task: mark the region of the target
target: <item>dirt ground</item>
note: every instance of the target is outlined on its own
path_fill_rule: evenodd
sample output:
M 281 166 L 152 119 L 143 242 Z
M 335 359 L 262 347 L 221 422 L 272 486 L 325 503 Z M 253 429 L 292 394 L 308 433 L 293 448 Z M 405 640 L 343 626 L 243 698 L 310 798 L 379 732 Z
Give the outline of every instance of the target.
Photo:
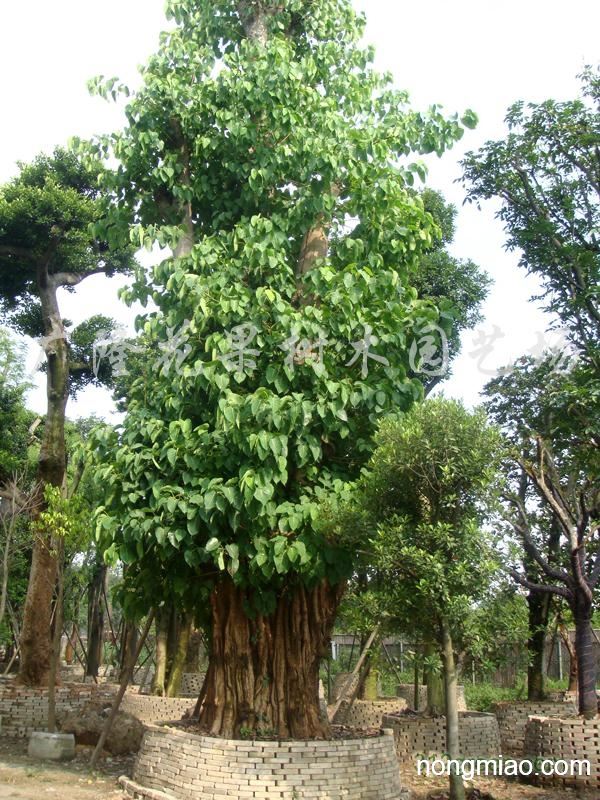
M 26 752 L 26 741 L 4 739 L 0 738 L 0 800 L 74 800 L 125 800 L 125 795 L 118 789 L 117 779 L 120 775 L 131 774 L 133 758 L 109 758 L 102 761 L 97 772 L 90 774 L 88 768 L 91 748 L 78 747 L 75 761 L 59 765 L 34 761 L 28 758 Z M 568 789 L 542 789 L 500 780 L 480 780 L 475 785 L 484 797 L 486 793 L 496 800 L 565 800 L 574 799 L 598 800 L 598 792 L 579 793 Z M 404 773 L 403 784 L 413 790 L 413 800 L 428 800 L 440 798 L 447 785 L 443 778 L 420 778 Z
M 572 789 L 542 788 L 524 785 L 516 782 L 503 779 L 479 779 L 467 785 L 478 790 L 482 799 L 490 796 L 495 800 L 575 800 L 581 798 L 587 800 L 598 800 L 599 796 L 598 791 L 579 792 Z M 441 800 L 448 788 L 447 778 L 431 778 L 412 776 L 403 771 L 402 776 L 403 785 L 409 787 L 413 793 L 413 800 Z
M 95 774 L 90 774 L 88 766 L 92 748 L 78 747 L 76 757 L 73 761 L 59 765 L 35 761 L 28 758 L 26 753 L 27 745 L 26 740 L 12 740 L 0 738 L 0 800 L 41 800 L 55 798 L 59 800 L 121 800 L 125 797 L 118 787 L 117 779 L 120 775 L 130 773 L 132 764 L 132 758 L 115 758 L 103 760 Z

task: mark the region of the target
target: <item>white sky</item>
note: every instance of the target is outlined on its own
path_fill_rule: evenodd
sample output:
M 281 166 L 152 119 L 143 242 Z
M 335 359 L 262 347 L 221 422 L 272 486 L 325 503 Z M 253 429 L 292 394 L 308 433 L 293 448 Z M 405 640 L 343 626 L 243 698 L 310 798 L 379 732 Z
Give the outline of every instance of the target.
M 453 367 L 453 377 L 443 385 L 445 393 L 474 403 L 493 370 L 532 349 L 548 322 L 529 300 L 537 286 L 517 266 L 517 255 L 504 252 L 504 235 L 490 204 L 482 211 L 462 206 L 463 192 L 454 182 L 460 172 L 457 162 L 464 152 L 503 135 L 505 111 L 514 100 L 568 99 L 578 94 L 577 74 L 585 64 L 599 62 L 600 3 L 595 0 L 505 0 L 501 3 L 478 0 L 430 0 L 426 3 L 394 0 L 355 0 L 355 5 L 368 14 L 367 40 L 377 46 L 377 67 L 393 72 L 398 87 L 408 89 L 416 108 L 439 102 L 449 111 L 473 108 L 481 118 L 477 131 L 469 132 L 459 146 L 431 166 L 429 185 L 439 190 L 460 208 L 454 254 L 477 262 L 489 272 L 496 283 L 484 310 L 486 319 L 478 332 L 465 335 L 463 353 Z M 158 34 L 165 25 L 162 0 L 51 0 L 22 0 L 15 4 L 4 1 L 0 7 L 0 96 L 3 122 L 0 132 L 0 182 L 16 173 L 16 160 L 28 160 L 75 135 L 84 137 L 118 128 L 123 120 L 117 108 L 87 94 L 86 81 L 97 74 L 117 76 L 133 87 L 137 81 L 137 65 L 143 63 L 156 47 Z M 63 315 L 76 323 L 95 313 L 104 313 L 126 323 L 132 314 L 116 297 L 117 282 L 93 276 L 73 295 L 61 298 Z M 90 388 L 69 406 L 68 415 L 110 414 L 112 406 L 108 393 Z M 482 361 L 472 355 L 482 334 L 489 339 L 496 328 L 503 334 Z M 34 410 L 45 411 L 43 379 L 38 377 L 38 386 L 28 400 Z M 32 365 L 38 356 L 32 348 Z

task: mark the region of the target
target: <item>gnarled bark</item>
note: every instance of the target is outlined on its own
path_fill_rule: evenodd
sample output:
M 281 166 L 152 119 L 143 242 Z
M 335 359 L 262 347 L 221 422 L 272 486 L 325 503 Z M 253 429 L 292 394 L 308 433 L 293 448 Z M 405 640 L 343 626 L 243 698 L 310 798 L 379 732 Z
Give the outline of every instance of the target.
M 336 613 L 343 590 L 342 585 L 330 586 L 325 580 L 310 590 L 300 585 L 281 590 L 275 612 L 270 616 L 256 615 L 252 617 L 247 614 L 249 595 L 237 587 L 229 577 L 224 577 L 216 586 L 211 597 L 212 619 L 212 644 L 207 676 L 199 703 L 200 707 L 199 722 L 213 735 L 235 738 L 242 732 L 268 731 L 282 738 L 309 739 L 324 739 L 329 737 L 329 724 L 320 714 L 318 691 L 320 661 L 327 654 Z

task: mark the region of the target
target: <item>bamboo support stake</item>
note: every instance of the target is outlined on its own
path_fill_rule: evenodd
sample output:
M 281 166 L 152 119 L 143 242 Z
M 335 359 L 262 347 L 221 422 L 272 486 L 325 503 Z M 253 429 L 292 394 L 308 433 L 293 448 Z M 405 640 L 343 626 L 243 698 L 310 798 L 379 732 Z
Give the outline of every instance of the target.
M 90 763 L 90 770 L 94 769 L 101 753 L 105 742 L 114 722 L 123 698 L 133 674 L 135 666 L 140 655 L 147 637 L 150 631 L 154 618 L 154 609 L 152 609 L 148 617 L 135 653 L 124 671 L 119 690 L 113 704 L 110 715 L 107 719 L 99 740 L 92 755 Z

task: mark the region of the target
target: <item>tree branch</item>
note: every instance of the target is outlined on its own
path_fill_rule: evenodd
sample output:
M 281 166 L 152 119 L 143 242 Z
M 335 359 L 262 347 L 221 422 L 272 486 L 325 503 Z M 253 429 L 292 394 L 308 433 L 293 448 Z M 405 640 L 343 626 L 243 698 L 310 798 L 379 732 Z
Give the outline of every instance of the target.
M 543 593 L 557 595 L 569 600 L 571 599 L 572 595 L 569 589 L 555 585 L 545 584 L 540 584 L 532 582 L 523 576 L 515 569 L 507 567 L 506 570 L 513 578 L 517 583 L 533 592 Z

